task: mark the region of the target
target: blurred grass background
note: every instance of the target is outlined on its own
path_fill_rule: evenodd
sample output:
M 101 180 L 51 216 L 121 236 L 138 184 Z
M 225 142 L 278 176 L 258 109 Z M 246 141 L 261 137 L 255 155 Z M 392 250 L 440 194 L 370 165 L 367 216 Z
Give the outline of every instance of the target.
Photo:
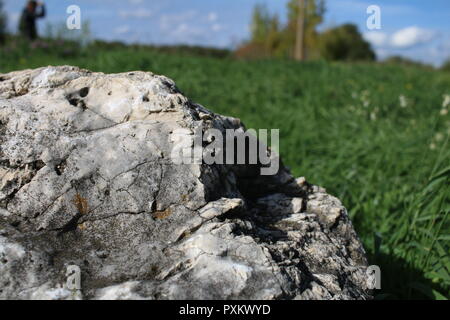
M 310 182 L 326 187 L 328 192 L 340 198 L 346 207 L 369 255 L 370 263 L 379 265 L 382 271 L 382 290 L 375 296 L 380 299 L 448 299 L 450 286 L 449 232 L 450 190 L 450 150 L 449 146 L 450 124 L 450 73 L 414 66 L 374 63 L 332 63 L 319 61 L 299 63 L 293 61 L 270 59 L 255 61 L 234 60 L 222 51 L 192 50 L 168 48 L 155 48 L 96 42 L 83 48 L 74 42 L 58 42 L 42 41 L 29 45 L 12 40 L 8 45 L 0 48 L 0 72 L 45 66 L 66 64 L 108 73 L 142 70 L 165 75 L 175 80 L 179 88 L 191 99 L 218 113 L 241 118 L 248 128 L 281 128 L 280 152 L 295 176 L 305 176 Z

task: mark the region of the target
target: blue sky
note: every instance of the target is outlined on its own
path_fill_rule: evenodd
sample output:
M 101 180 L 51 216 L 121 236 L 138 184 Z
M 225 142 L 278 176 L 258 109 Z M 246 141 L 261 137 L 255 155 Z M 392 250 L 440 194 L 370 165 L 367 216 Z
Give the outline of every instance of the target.
M 273 12 L 277 12 L 281 18 L 286 16 L 286 0 L 72 0 L 47 0 L 48 18 L 39 23 L 41 32 L 45 29 L 45 24 L 63 22 L 67 19 L 66 8 L 73 4 L 80 6 L 83 21 L 89 20 L 93 35 L 97 38 L 130 42 L 165 44 L 190 44 L 220 47 L 234 47 L 248 37 L 250 17 L 255 4 L 264 3 Z M 391 55 L 401 55 L 436 65 L 440 65 L 446 58 L 450 57 L 450 0 L 326 0 L 327 12 L 321 29 L 349 22 L 357 24 L 361 31 L 372 44 L 381 59 Z M 381 7 L 381 30 L 369 31 L 366 26 L 367 15 L 366 10 L 368 6 L 374 4 Z M 5 0 L 5 9 L 9 15 L 10 29 L 15 30 L 20 12 L 26 0 Z

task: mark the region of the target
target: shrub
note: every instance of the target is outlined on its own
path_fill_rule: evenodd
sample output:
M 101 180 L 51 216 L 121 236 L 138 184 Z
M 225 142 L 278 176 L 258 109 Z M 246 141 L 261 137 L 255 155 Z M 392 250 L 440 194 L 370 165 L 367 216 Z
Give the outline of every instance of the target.
M 266 48 L 264 44 L 256 43 L 249 43 L 240 47 L 235 51 L 234 56 L 238 59 L 251 60 L 256 59 L 260 59 L 269 58 L 271 55 Z
M 319 51 L 324 59 L 333 61 L 338 60 L 353 61 L 364 60 L 368 60 L 370 61 L 375 60 L 376 56 L 369 43 L 365 41 L 355 25 L 351 24 L 343 24 L 345 25 L 330 29 L 321 34 L 320 37 Z

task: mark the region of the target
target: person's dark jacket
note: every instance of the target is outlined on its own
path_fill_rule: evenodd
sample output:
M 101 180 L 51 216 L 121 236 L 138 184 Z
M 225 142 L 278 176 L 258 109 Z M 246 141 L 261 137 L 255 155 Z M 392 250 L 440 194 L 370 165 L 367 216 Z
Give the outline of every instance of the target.
M 37 37 L 36 19 L 45 17 L 46 13 L 45 6 L 43 5 L 36 8 L 36 12 L 31 12 L 26 8 L 23 10 L 22 15 L 20 20 L 20 24 L 19 28 L 22 35 L 30 40 L 35 40 Z

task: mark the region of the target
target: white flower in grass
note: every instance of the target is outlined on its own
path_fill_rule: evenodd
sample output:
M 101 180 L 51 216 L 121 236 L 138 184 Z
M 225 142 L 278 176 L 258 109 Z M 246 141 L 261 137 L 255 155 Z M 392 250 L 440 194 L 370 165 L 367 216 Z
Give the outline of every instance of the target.
M 435 143 L 431 143 L 429 147 L 431 151 L 432 150 L 435 150 L 436 148 L 436 144 Z
M 448 109 L 441 109 L 440 111 L 440 115 L 444 116 L 448 114 Z
M 442 108 L 445 109 L 450 105 L 450 95 L 448 94 L 444 94 L 443 97 L 443 101 Z
M 379 109 L 377 106 L 370 114 L 370 118 L 372 121 L 376 121 L 377 117 L 378 112 L 379 114 Z
M 365 90 L 361 92 L 361 102 L 362 102 L 364 107 L 366 108 L 370 105 L 370 101 L 369 98 L 370 92 L 367 90 Z
M 435 140 L 438 142 L 442 141 L 444 139 L 444 135 L 441 133 L 437 133 L 435 136 Z
M 400 95 L 399 98 L 400 107 L 402 108 L 406 108 L 408 106 L 408 102 L 407 98 L 403 95 Z

